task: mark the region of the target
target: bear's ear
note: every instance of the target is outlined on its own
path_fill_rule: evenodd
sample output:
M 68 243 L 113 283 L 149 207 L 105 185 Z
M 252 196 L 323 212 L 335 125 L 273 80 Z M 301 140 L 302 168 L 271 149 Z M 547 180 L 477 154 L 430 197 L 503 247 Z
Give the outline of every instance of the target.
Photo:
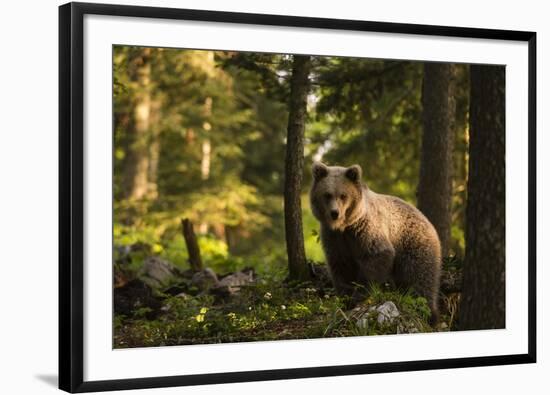
M 328 175 L 328 167 L 324 164 L 320 162 L 314 162 L 312 167 L 312 171 L 313 177 L 315 181 L 318 181 Z
M 356 164 L 351 166 L 346 169 L 345 174 L 347 178 L 351 181 L 355 183 L 360 183 L 362 176 L 362 170 L 360 166 Z

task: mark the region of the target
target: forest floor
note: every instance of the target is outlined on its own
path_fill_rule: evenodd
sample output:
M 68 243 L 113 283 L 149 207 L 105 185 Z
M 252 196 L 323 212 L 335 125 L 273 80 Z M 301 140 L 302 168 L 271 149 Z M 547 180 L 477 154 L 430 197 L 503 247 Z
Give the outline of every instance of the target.
M 250 270 L 219 276 L 209 269 L 199 273 L 178 272 L 178 282 L 162 287 L 150 286 L 151 282 L 136 278 L 115 287 L 114 348 L 122 348 L 291 339 L 306 339 L 332 337 L 378 335 L 447 331 L 452 327 L 457 300 L 456 294 L 441 295 L 441 319 L 434 329 L 428 323 L 430 312 L 426 300 L 407 291 L 391 289 L 387 286 L 372 286 L 368 289 L 363 289 L 363 298 L 354 302 L 336 295 L 323 273 L 323 266 L 316 265 L 319 276 L 315 276 L 310 282 L 294 284 L 264 275 L 260 279 Z

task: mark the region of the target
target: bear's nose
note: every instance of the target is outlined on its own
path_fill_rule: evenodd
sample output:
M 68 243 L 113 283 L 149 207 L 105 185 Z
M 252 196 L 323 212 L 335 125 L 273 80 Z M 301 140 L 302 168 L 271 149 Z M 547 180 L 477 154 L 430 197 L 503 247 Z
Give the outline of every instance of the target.
M 332 210 L 331 210 L 330 214 L 333 220 L 336 220 L 337 219 L 339 215 L 339 211 L 335 209 L 334 209 Z

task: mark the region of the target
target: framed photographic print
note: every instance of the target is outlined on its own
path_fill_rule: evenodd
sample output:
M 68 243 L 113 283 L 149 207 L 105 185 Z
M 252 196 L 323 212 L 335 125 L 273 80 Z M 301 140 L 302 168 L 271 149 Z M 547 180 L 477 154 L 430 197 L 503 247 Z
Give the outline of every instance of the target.
M 525 363 L 536 361 L 536 200 L 535 167 L 536 33 L 528 32 L 99 4 L 71 3 L 59 7 L 60 214 L 59 381 L 61 390 L 82 392 Z

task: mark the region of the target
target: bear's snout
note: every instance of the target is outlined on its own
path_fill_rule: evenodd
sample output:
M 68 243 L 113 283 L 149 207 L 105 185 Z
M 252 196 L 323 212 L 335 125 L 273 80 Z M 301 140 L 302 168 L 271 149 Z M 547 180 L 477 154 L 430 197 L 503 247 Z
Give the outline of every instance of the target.
M 332 209 L 330 212 L 330 215 L 333 220 L 334 220 L 338 219 L 339 213 L 340 212 L 336 209 Z

